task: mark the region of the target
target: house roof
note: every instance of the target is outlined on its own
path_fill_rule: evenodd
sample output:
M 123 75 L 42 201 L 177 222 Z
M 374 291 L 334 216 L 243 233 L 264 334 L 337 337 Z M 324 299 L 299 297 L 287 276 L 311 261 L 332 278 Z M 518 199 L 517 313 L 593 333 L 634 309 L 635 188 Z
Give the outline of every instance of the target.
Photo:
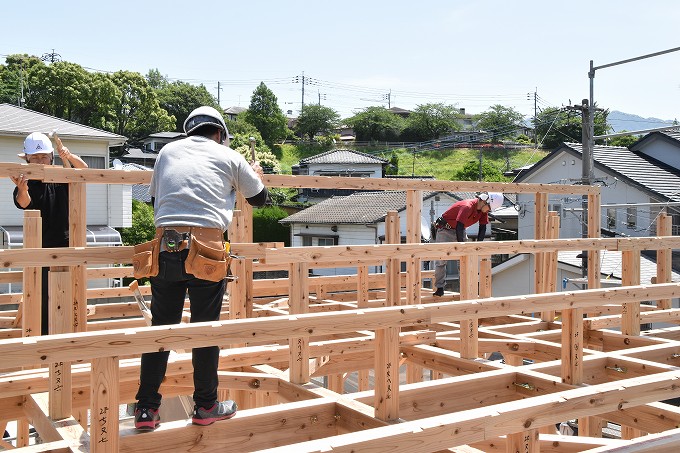
M 622 272 L 621 251 L 613 251 L 603 250 L 600 255 L 601 275 L 620 282 L 622 278 Z M 652 277 L 657 276 L 657 267 L 654 261 L 641 254 L 640 263 L 640 282 L 643 284 L 649 283 Z M 581 251 L 558 251 L 558 262 L 580 269 L 582 265 L 582 258 L 577 256 Z M 508 268 L 519 264 L 528 259 L 529 254 L 520 254 L 512 257 L 492 269 L 494 273 L 501 272 Z M 680 282 L 680 274 L 672 270 L 671 277 L 671 282 Z
M 186 136 L 186 134 L 182 132 L 156 132 L 158 133 L 154 133 L 147 136 L 146 139 L 152 138 L 165 139 L 175 139 L 180 138 Z
M 663 163 L 642 153 L 636 152 L 624 147 L 619 147 L 596 145 L 593 150 L 593 158 L 595 165 L 603 171 L 607 171 L 655 195 L 663 200 L 680 201 L 680 170 Z M 565 151 L 573 154 L 580 158 L 582 153 L 582 145 L 578 143 L 564 143 L 559 147 L 533 166 L 529 171 L 519 175 L 515 182 L 522 182 L 546 165 L 559 153 Z
M 680 129 L 672 129 L 674 130 L 658 131 L 652 132 L 645 135 L 635 142 L 629 148 L 634 151 L 638 151 L 644 147 L 646 143 L 651 142 L 657 139 L 661 139 L 666 141 L 673 142 L 676 146 L 680 147 Z
M 377 192 L 361 192 L 346 196 L 339 196 L 330 198 L 280 220 L 280 223 L 288 224 L 295 223 L 322 224 L 375 224 L 385 219 L 387 211 L 393 210 L 402 211 L 406 208 L 406 191 L 379 191 Z M 440 192 L 423 192 L 423 200 L 428 199 Z M 446 193 L 458 200 L 457 194 Z
M 243 107 L 234 106 L 233 106 L 226 108 L 224 111 L 225 114 L 237 115 L 241 113 L 247 109 Z
M 300 164 L 377 164 L 384 164 L 388 163 L 388 160 L 380 158 L 361 152 L 348 149 L 334 149 L 306 158 L 300 160 Z
M 132 192 L 132 199 L 137 200 L 148 203 L 152 202 L 151 201 L 151 197 L 149 193 L 149 185 L 138 184 L 134 184 L 131 188 Z M 134 163 L 123 163 L 123 170 L 134 170 L 153 171 L 153 169 Z
M 24 136 L 37 131 L 47 134 L 55 129 L 61 137 L 83 139 L 104 140 L 109 142 L 109 146 L 113 146 L 123 144 L 127 139 L 126 137 L 99 129 L 79 124 L 75 122 L 65 120 L 49 115 L 13 105 L 2 103 L 0 106 L 0 134 L 5 135 L 13 135 Z
M 602 250 L 600 254 L 600 262 L 601 274 L 618 280 L 622 280 L 622 251 L 616 251 Z M 652 277 L 656 277 L 657 273 L 657 266 L 654 261 L 643 255 L 640 256 L 640 283 L 646 284 L 651 282 Z M 558 261 L 570 265 L 574 266 L 580 269 L 582 265 L 582 258 L 577 256 L 581 251 L 558 251 Z M 677 272 L 673 271 L 671 275 L 671 280 L 675 282 L 680 282 L 680 276 Z
M 121 156 L 123 158 L 128 158 L 151 159 L 156 159 L 159 153 L 153 152 L 145 152 L 138 148 L 130 148 L 125 155 Z

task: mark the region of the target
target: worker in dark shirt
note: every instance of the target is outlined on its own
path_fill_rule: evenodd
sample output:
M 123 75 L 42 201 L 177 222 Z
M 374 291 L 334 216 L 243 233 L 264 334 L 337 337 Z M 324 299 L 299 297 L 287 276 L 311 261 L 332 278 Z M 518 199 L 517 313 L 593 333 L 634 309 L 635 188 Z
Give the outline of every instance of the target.
M 14 204 L 20 209 L 40 210 L 42 221 L 42 247 L 69 247 L 69 186 L 65 183 L 46 183 L 36 180 L 29 180 L 27 175 L 21 174 L 17 177 L 10 177 L 16 186 L 13 193 Z M 54 148 L 49 138 L 42 133 L 34 132 L 25 139 L 23 152 L 17 155 L 28 163 L 35 164 L 52 165 L 54 161 Z M 48 267 L 43 267 L 42 273 L 41 335 L 49 334 L 48 298 L 49 294 L 48 281 Z M 59 149 L 59 155 L 63 162 L 68 162 L 75 168 L 87 168 L 87 164 L 78 156 L 71 153 L 67 147 L 62 145 Z
M 466 229 L 479 221 L 479 227 L 477 240 L 481 241 L 485 238 L 486 227 L 489 222 L 488 213 L 502 205 L 504 198 L 503 193 L 493 193 L 482 192 L 472 199 L 462 200 L 454 204 L 448 209 L 434 223 L 436 229 L 436 242 L 465 242 L 467 238 Z M 435 267 L 434 296 L 444 296 L 446 269 L 447 260 L 436 260 Z

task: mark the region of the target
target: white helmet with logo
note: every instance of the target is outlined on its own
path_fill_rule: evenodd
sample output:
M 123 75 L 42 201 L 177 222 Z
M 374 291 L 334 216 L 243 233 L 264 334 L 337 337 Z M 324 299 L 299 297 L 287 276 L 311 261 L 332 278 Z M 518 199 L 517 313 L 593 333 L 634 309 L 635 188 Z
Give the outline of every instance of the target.
M 221 141 L 227 146 L 229 146 L 227 126 L 222 116 L 215 108 L 208 106 L 202 106 L 193 110 L 187 117 L 183 125 L 184 132 L 188 135 L 193 131 L 198 128 L 205 125 L 211 125 L 221 129 Z
M 502 193 L 492 192 L 483 192 L 476 196 L 481 200 L 487 203 L 490 208 L 490 211 L 494 211 L 502 206 L 504 201 L 504 196 Z
M 54 148 L 49 138 L 44 134 L 38 132 L 34 132 L 27 136 L 24 142 L 24 146 L 23 153 L 18 154 L 19 157 L 24 158 L 28 155 L 41 154 L 53 154 Z

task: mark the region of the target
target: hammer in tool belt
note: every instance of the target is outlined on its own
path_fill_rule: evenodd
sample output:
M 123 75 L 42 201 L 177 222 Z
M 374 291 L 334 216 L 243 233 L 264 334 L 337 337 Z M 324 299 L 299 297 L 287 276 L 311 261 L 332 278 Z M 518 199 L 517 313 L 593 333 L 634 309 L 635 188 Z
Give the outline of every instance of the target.
M 133 280 L 131 284 L 130 282 L 129 288 L 132 292 L 147 325 L 151 325 L 151 320 L 152 316 L 151 313 L 150 308 L 140 290 L 137 280 Z

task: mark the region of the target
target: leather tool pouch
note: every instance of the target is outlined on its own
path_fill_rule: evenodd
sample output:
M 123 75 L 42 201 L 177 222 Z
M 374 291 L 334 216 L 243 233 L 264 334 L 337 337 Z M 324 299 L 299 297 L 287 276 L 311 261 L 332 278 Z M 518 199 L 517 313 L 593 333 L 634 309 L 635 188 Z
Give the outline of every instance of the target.
M 435 227 L 438 229 L 446 228 L 448 227 L 448 223 L 442 217 L 438 217 L 434 222 Z
M 154 277 L 158 275 L 159 269 L 158 259 L 160 243 L 160 238 L 155 238 L 155 239 L 134 246 L 133 265 L 133 272 L 134 278 L 139 279 L 147 277 Z
M 199 241 L 193 234 L 190 239 L 190 243 L 189 252 L 185 262 L 185 269 L 186 273 L 191 274 L 200 279 L 217 282 L 223 280 L 227 275 L 231 259 L 228 252 L 228 243 L 226 248 L 222 241 Z

